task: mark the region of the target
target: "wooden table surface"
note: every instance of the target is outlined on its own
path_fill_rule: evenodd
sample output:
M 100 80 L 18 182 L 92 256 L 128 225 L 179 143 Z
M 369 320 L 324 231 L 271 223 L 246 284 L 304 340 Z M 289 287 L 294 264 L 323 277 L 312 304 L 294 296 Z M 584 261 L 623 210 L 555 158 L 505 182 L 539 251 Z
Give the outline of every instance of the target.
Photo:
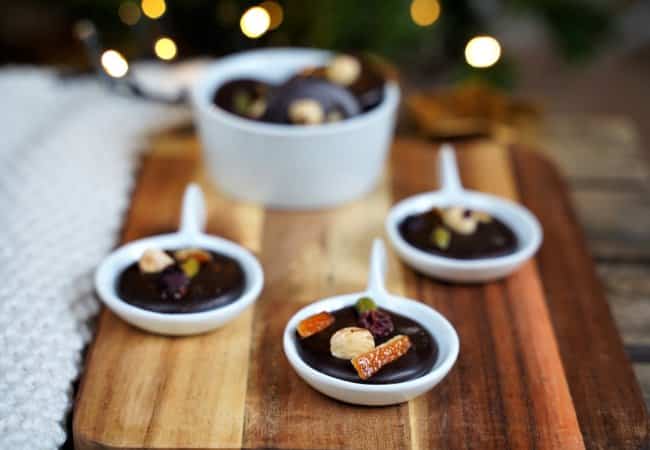
M 363 431 L 365 442 L 398 442 L 405 447 L 426 448 L 443 444 L 456 448 L 504 448 L 641 448 L 648 429 L 640 398 L 592 270 L 558 175 L 547 163 L 520 153 L 511 162 L 516 170 L 519 193 L 543 222 L 549 238 L 538 257 L 539 272 L 532 263 L 504 283 L 482 287 L 451 288 L 404 272 L 404 279 L 416 297 L 431 302 L 455 321 L 465 344 L 465 354 L 444 387 L 400 408 L 359 410 L 373 425 L 384 424 L 371 430 L 358 428 L 358 420 L 346 421 L 351 410 L 320 397 L 284 369 L 275 349 L 260 360 L 258 351 L 278 333 L 285 320 L 273 320 L 253 333 L 251 366 L 245 403 L 235 399 L 246 420 L 235 420 L 246 439 L 231 446 L 294 448 L 296 441 L 321 448 L 373 447 L 349 439 Z M 145 360 L 162 348 L 169 348 L 166 359 L 199 358 L 200 366 L 211 365 L 209 386 L 215 387 L 213 376 L 233 376 L 221 365 L 196 353 L 202 338 L 179 341 L 141 334 L 105 312 L 102 316 L 97 339 L 90 356 L 77 404 L 75 430 L 83 448 L 105 448 L 98 442 L 140 447 L 167 447 L 169 443 L 229 442 L 229 436 L 214 436 L 215 424 L 189 410 L 181 423 L 166 421 L 176 402 L 185 405 L 196 393 L 196 386 L 174 391 L 186 377 L 153 376 L 174 366 L 170 363 L 146 365 Z M 321 230 L 320 223 L 336 245 L 321 255 L 325 265 L 312 268 L 315 293 L 330 285 L 327 258 L 355 250 L 353 261 L 362 260 L 353 245 L 359 234 L 356 227 L 334 227 L 327 214 L 298 214 L 288 222 L 282 213 L 265 212 L 262 259 L 269 271 L 269 286 L 257 311 L 265 318 L 281 316 L 302 301 L 303 292 L 290 276 L 292 268 L 287 263 L 313 242 L 307 229 Z M 175 218 L 177 197 L 151 191 L 153 175 L 190 177 L 194 170 L 163 160 L 145 166 L 140 185 L 133 200 L 140 206 L 131 211 L 124 239 L 158 231 L 155 226 L 171 227 L 174 220 L 159 223 L 151 218 Z M 434 157 L 429 144 L 403 140 L 395 146 L 403 162 L 393 166 L 393 191 L 379 190 L 382 196 L 361 204 L 384 205 L 384 195 L 400 197 L 434 186 Z M 506 154 L 491 144 L 469 153 L 465 144 L 460 161 L 470 187 L 516 196 L 509 171 L 484 171 L 479 168 L 508 166 Z M 282 244 L 289 225 L 293 236 L 305 236 L 286 248 Z M 323 429 L 355 430 L 342 436 L 312 432 L 319 427 Z M 276 421 L 274 411 L 282 411 L 293 423 L 291 429 Z M 318 422 L 309 406 L 318 403 L 320 412 L 327 412 L 327 421 Z M 222 345 L 218 333 L 206 336 L 212 347 Z M 192 431 L 205 424 L 206 435 L 198 439 Z M 268 256 L 284 256 L 281 264 L 269 264 Z M 345 283 L 351 274 L 341 268 L 338 280 Z M 340 219 L 347 217 L 345 208 L 335 214 Z M 129 361 L 141 361 L 134 373 Z M 154 204 L 163 200 L 169 206 L 161 209 Z M 486 301 L 494 307 L 477 310 Z M 439 404 L 449 405 L 441 416 Z M 172 351 L 183 346 L 195 351 Z M 181 192 L 184 182 L 172 184 Z M 133 389 L 133 377 L 142 381 Z M 358 210 L 351 223 L 359 223 Z M 139 397 L 132 407 L 123 406 Z M 529 351 L 519 352 L 523 342 Z M 477 371 L 476 360 L 485 367 Z M 145 401 L 151 393 L 155 402 Z M 465 385 L 462 396 L 456 390 Z M 280 431 L 301 430 L 299 434 Z M 500 391 L 502 397 L 490 397 Z
M 650 405 L 650 307 L 650 166 L 647 153 L 641 148 L 639 134 L 634 123 L 622 117 L 580 115 L 551 115 L 540 124 L 520 133 L 519 139 L 543 152 L 556 163 L 563 172 L 571 191 L 574 206 L 583 227 L 600 275 L 606 288 L 609 303 L 635 368 L 648 405 Z

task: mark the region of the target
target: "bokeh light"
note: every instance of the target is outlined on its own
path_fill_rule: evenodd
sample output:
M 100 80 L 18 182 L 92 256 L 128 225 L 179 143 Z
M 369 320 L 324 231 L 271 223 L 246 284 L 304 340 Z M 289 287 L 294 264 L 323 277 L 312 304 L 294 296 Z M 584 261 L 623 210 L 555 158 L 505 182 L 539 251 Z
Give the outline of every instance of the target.
M 261 36 L 269 29 L 270 23 L 270 16 L 266 9 L 259 6 L 255 6 L 247 10 L 242 16 L 240 20 L 240 26 L 243 33 L 250 38 L 257 38 Z
M 131 1 L 127 1 L 122 3 L 119 7 L 118 12 L 119 17 L 122 22 L 128 25 L 135 25 L 139 20 L 141 16 L 140 9 L 137 4 Z
M 154 50 L 157 57 L 163 60 L 171 60 L 176 56 L 177 52 L 177 47 L 175 43 L 171 38 L 166 37 L 162 37 L 155 41 Z
M 495 64 L 499 59 L 501 55 L 501 47 L 498 41 L 494 38 L 490 36 L 478 36 L 471 39 L 467 44 L 465 48 L 465 59 L 470 66 L 478 68 L 486 68 Z
M 412 20 L 419 26 L 428 26 L 433 24 L 439 18 L 441 10 L 438 0 L 413 0 L 410 6 L 410 12 Z
M 259 5 L 259 6 L 265 9 L 269 15 L 270 19 L 269 30 L 273 30 L 279 27 L 283 20 L 284 16 L 284 12 L 282 6 L 278 3 L 274 1 L 265 1 Z
M 88 39 L 96 33 L 95 25 L 90 21 L 85 19 L 81 19 L 74 26 L 74 31 L 76 35 L 77 35 L 79 39 L 84 40 Z
M 120 78 L 126 75 L 128 71 L 129 66 L 127 61 L 122 54 L 115 50 L 105 50 L 101 56 L 101 64 L 104 69 L 109 76 L 116 78 Z
M 165 13 L 166 9 L 166 5 L 165 0 L 142 0 L 141 3 L 142 12 L 148 17 L 152 19 L 157 19 L 161 17 Z

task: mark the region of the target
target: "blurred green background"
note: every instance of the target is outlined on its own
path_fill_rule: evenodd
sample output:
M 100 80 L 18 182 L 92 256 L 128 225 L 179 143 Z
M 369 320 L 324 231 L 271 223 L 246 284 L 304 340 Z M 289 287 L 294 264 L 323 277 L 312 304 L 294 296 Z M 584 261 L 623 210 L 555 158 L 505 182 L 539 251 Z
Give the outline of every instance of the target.
M 528 23 L 536 30 L 541 30 L 559 55 L 569 63 L 583 63 L 595 55 L 616 35 L 612 25 L 618 10 L 625 7 L 625 2 L 561 0 L 514 0 L 504 1 L 482 0 L 392 0 L 370 1 L 332 0 L 279 0 L 264 3 L 272 17 L 272 27 L 256 39 L 247 38 L 242 31 L 240 21 L 245 11 L 263 2 L 228 0 L 65 0 L 56 2 L 31 0 L 4 0 L 0 17 L 0 62 L 45 63 L 83 68 L 87 65 L 82 48 L 74 34 L 74 24 L 81 19 L 90 19 L 99 31 L 103 48 L 115 48 L 130 60 L 155 57 L 154 44 L 161 35 L 171 38 L 177 45 L 176 60 L 202 55 L 216 56 L 251 48 L 266 46 L 304 46 L 346 50 L 362 50 L 377 53 L 396 63 L 402 71 L 413 76 L 447 80 L 481 78 L 505 87 L 514 87 L 518 78 L 517 65 L 510 56 L 507 36 L 502 40 L 503 56 L 489 68 L 475 69 L 468 64 L 464 52 L 471 37 L 488 34 L 501 40 L 513 23 Z

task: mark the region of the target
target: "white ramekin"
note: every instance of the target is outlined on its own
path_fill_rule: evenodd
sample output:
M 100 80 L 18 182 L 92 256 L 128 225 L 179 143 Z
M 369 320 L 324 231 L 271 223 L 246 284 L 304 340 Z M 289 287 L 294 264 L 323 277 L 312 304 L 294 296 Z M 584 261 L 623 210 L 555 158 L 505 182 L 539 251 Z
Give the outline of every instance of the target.
M 340 122 L 315 126 L 297 126 L 263 123 L 242 118 L 214 106 L 212 100 L 216 87 L 229 80 L 241 77 L 252 77 L 273 82 L 280 82 L 304 67 L 324 64 L 331 56 L 330 52 L 322 50 L 291 48 L 254 50 L 237 54 L 223 58 L 208 67 L 191 90 L 191 99 L 195 120 L 203 147 L 206 164 L 220 189 L 235 197 L 277 208 L 304 209 L 332 206 L 359 197 L 374 187 L 381 173 L 392 139 L 400 93 L 397 83 L 387 82 L 383 102 L 370 111 Z

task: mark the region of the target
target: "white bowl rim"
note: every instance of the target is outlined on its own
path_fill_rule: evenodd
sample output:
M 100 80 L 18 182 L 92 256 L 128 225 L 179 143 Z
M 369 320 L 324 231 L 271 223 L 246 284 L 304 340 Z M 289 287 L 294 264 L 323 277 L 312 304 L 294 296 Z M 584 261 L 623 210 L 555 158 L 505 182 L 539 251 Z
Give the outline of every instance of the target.
M 384 97 L 381 103 L 375 107 L 354 117 L 343 120 L 339 122 L 322 124 L 315 126 L 301 126 L 260 122 L 240 117 L 213 105 L 209 97 L 209 92 L 213 92 L 216 87 L 212 79 L 223 65 L 235 63 L 238 59 L 251 58 L 263 54 L 293 55 L 305 58 L 320 58 L 324 59 L 334 53 L 326 50 L 296 47 L 279 47 L 273 48 L 258 49 L 240 52 L 223 57 L 205 70 L 198 82 L 193 85 L 190 91 L 192 102 L 201 113 L 221 121 L 234 128 L 249 132 L 277 136 L 307 137 L 334 134 L 364 127 L 366 123 L 372 121 L 377 117 L 392 112 L 399 102 L 400 96 L 399 84 L 391 80 L 386 80 L 384 88 Z
M 340 379 L 323 373 L 309 366 L 299 355 L 296 347 L 295 329 L 299 320 L 318 310 L 328 311 L 333 309 L 322 305 L 338 304 L 339 308 L 353 305 L 358 298 L 372 294 L 366 291 L 356 293 L 339 295 L 319 300 L 303 307 L 290 318 L 285 328 L 283 336 L 283 346 L 286 357 L 301 376 L 301 370 L 320 383 L 336 388 L 365 393 L 384 393 L 389 394 L 398 393 L 405 390 L 416 390 L 420 388 L 425 388 L 439 377 L 443 378 L 451 369 L 458 358 L 460 345 L 458 336 L 453 326 L 444 316 L 426 304 L 400 296 L 390 295 L 395 301 L 408 303 L 412 307 L 419 309 L 421 313 L 431 315 L 441 326 L 444 330 L 445 343 L 450 347 L 446 355 L 441 355 L 441 338 L 440 333 L 435 333 L 411 314 L 402 310 L 398 313 L 416 321 L 427 330 L 434 340 L 438 348 L 437 359 L 429 372 L 417 378 L 397 383 L 377 384 L 363 384 Z M 392 312 L 394 310 L 380 303 L 381 308 Z

